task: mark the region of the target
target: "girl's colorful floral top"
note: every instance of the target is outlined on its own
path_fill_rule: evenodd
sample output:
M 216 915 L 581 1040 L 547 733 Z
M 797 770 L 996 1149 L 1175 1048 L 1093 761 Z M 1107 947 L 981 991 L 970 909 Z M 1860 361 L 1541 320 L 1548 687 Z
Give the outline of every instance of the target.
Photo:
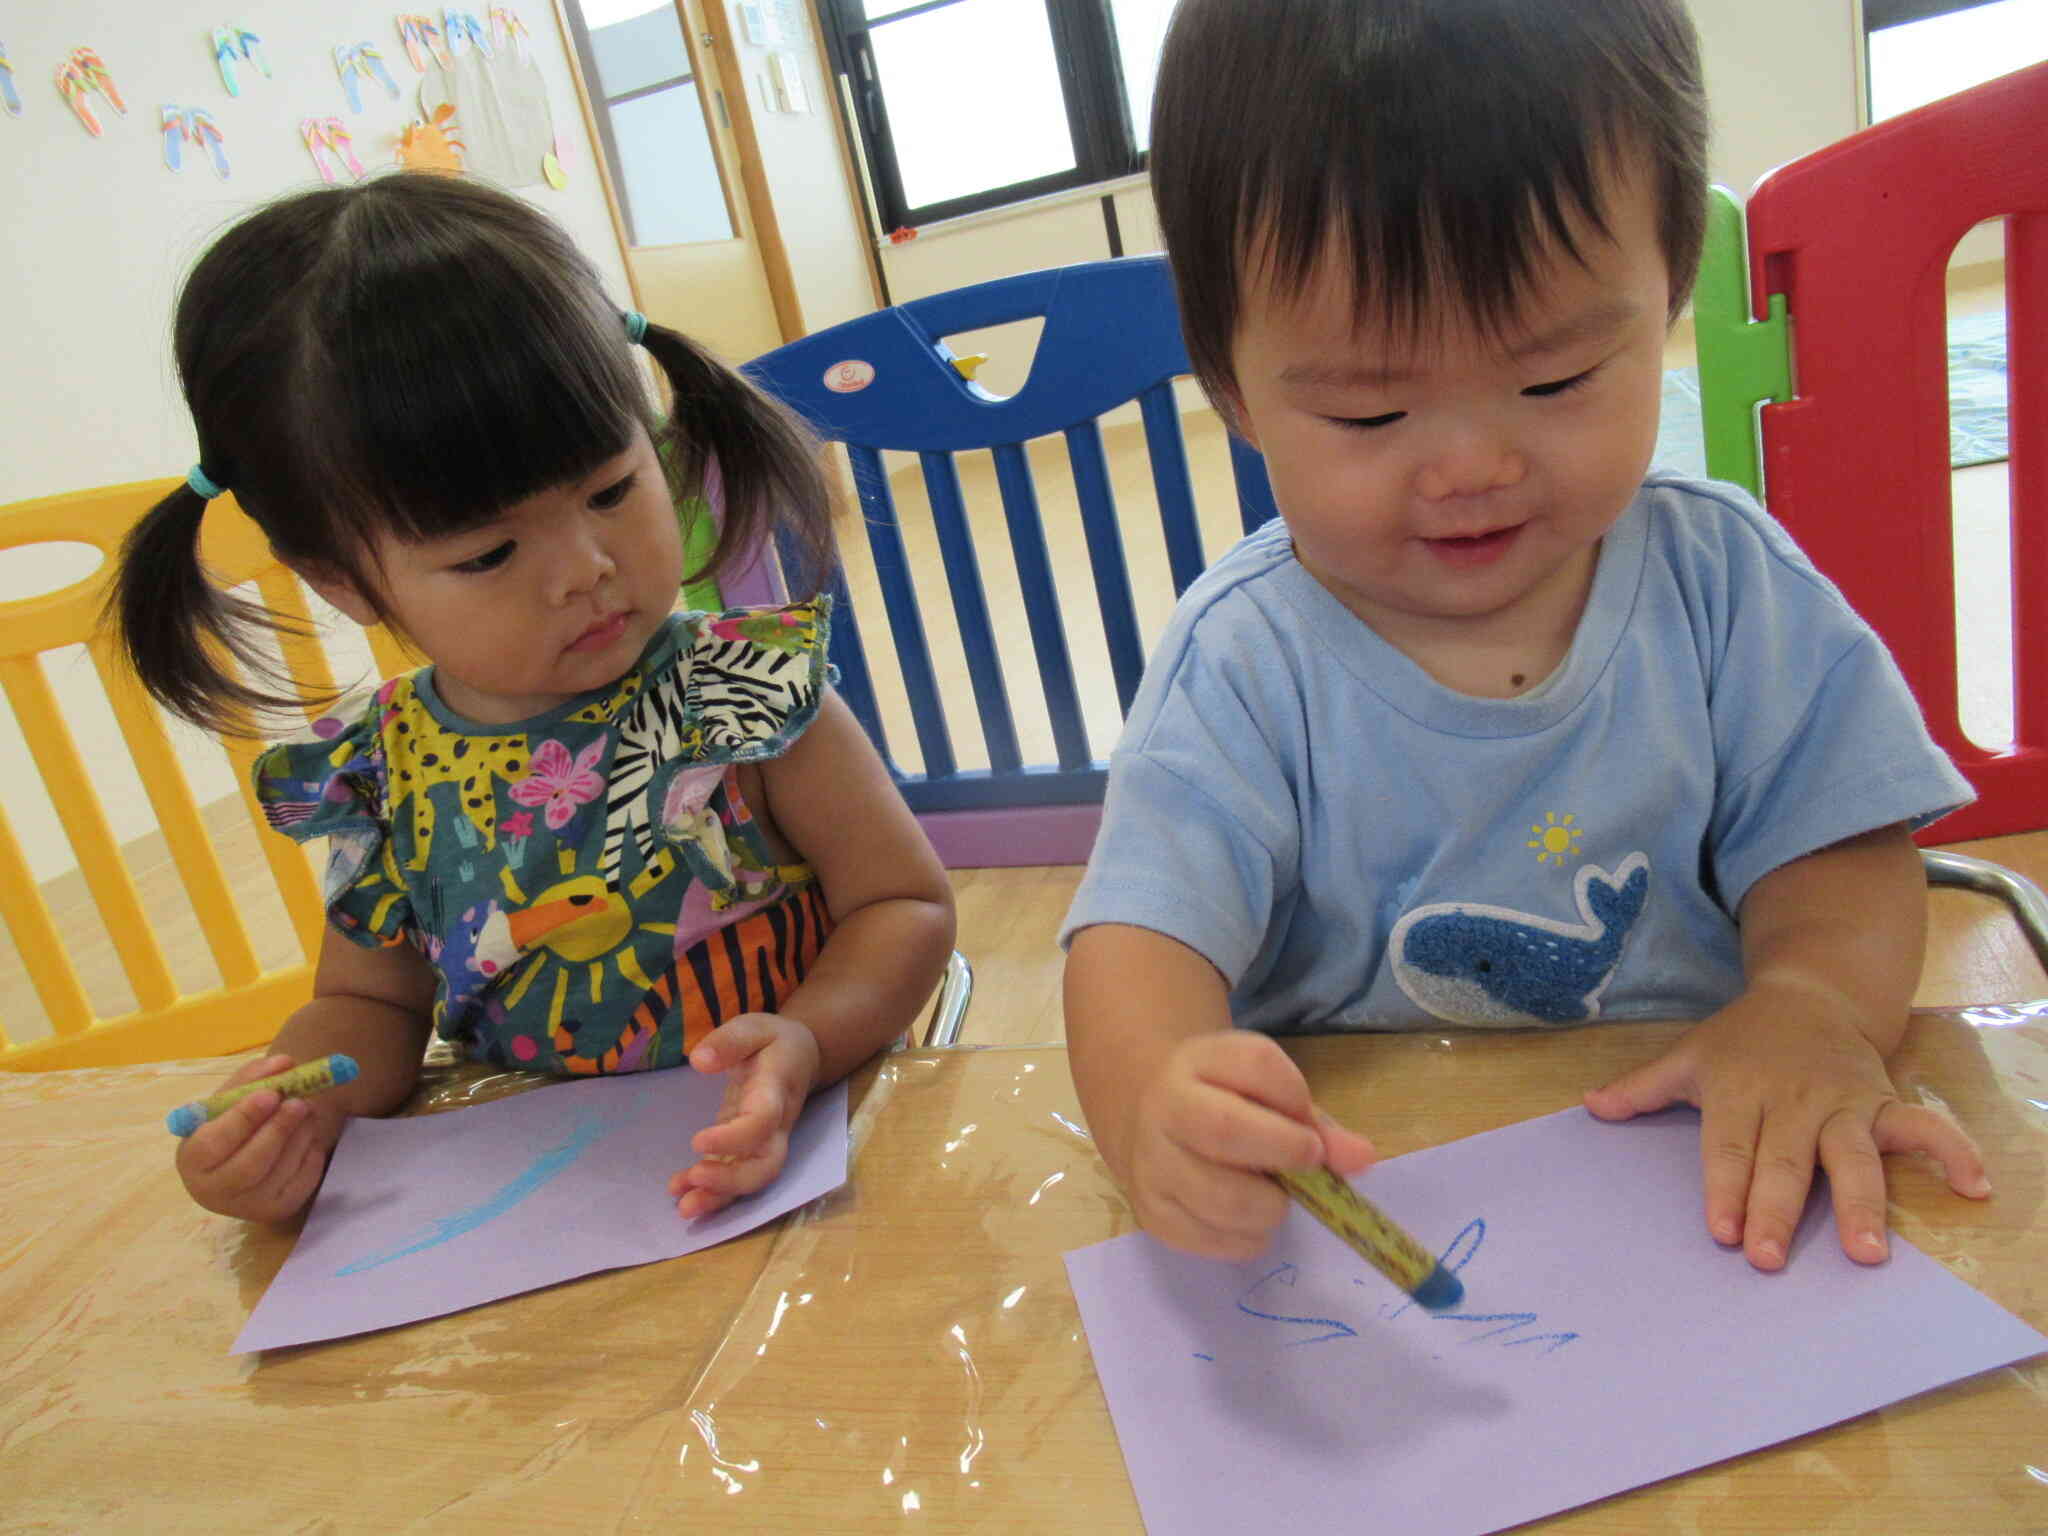
M 591 1073 L 673 1065 L 716 1024 L 740 1012 L 770 1011 L 802 977 L 831 923 L 808 865 L 777 864 L 740 794 L 737 765 L 779 757 L 814 719 L 831 671 L 825 659 L 829 598 L 789 606 L 673 615 L 632 670 L 604 689 L 527 722 L 488 727 L 456 717 L 435 693 L 431 667 L 348 700 L 301 738 L 269 748 L 254 765 L 255 788 L 272 826 L 297 840 L 330 839 L 325 895 L 330 924 L 365 947 L 410 942 L 427 957 L 439 978 L 433 1016 L 438 1033 L 483 1059 L 544 1072 Z

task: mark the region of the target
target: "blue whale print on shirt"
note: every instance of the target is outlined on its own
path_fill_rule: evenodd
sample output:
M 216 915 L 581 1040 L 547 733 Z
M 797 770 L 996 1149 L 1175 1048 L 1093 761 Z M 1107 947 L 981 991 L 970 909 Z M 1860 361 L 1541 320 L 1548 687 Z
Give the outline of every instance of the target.
M 1388 943 L 1395 980 L 1412 1000 L 1433 1016 L 1450 1023 L 1497 1026 L 1580 1022 L 1599 1015 L 1598 997 L 1611 978 L 1633 926 L 1643 911 L 1649 888 L 1649 857 L 1641 851 L 1630 855 L 1611 873 L 1589 864 L 1577 871 L 1573 896 L 1582 921 L 1575 925 L 1477 903 L 1438 903 L 1413 909 L 1396 924 Z

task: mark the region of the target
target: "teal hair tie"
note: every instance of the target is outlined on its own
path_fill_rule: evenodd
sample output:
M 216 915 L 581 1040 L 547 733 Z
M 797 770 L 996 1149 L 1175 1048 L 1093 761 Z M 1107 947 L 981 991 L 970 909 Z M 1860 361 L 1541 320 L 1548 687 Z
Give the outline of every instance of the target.
M 637 345 L 643 342 L 648 323 L 646 317 L 638 311 L 630 311 L 621 312 L 627 337 L 630 343 Z
M 226 488 L 217 484 L 206 474 L 201 465 L 195 463 L 187 473 L 186 482 L 192 491 L 206 501 L 210 501 L 224 495 Z

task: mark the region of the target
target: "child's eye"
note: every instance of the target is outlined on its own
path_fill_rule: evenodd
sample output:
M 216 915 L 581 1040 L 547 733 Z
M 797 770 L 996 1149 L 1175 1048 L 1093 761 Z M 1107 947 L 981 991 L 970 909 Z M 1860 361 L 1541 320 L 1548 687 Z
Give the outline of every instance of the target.
M 1594 368 L 1562 380 L 1549 382 L 1524 388 L 1521 392 L 1524 397 L 1546 398 L 1562 394 L 1579 387 L 1589 381 L 1598 368 Z
M 635 472 L 593 494 L 588 503 L 592 509 L 602 511 L 612 510 L 623 504 L 635 487 L 639 475 Z
M 498 568 L 508 561 L 516 548 L 515 541 L 507 541 L 482 554 L 452 566 L 453 570 L 464 573 L 482 573 Z
M 1407 413 L 1403 411 L 1396 411 L 1374 416 L 1359 418 L 1329 418 L 1339 425 L 1357 429 L 1371 429 L 1383 427 L 1393 424 L 1404 418 Z

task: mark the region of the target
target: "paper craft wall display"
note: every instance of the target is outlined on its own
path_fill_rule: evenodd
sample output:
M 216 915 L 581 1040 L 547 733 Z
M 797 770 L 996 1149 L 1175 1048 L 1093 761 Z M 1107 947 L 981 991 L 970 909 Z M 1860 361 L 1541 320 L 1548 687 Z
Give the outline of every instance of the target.
M 544 81 L 535 61 L 521 49 L 467 47 L 457 53 L 449 69 L 429 74 L 419 84 L 420 119 L 432 124 L 441 105 L 452 105 L 463 128 L 464 168 L 468 173 L 507 187 L 529 186 L 545 179 L 544 162 L 554 147 L 555 132 Z
M 353 151 L 351 135 L 344 121 L 337 116 L 322 119 L 306 118 L 299 123 L 301 136 L 323 182 L 332 185 L 335 181 L 334 171 L 329 162 L 330 156 L 339 161 L 353 180 L 360 180 L 365 175 L 365 169 Z
M 396 158 L 406 169 L 460 175 L 463 170 L 462 153 L 464 144 L 455 127 L 453 107 L 445 103 L 436 110 L 433 122 L 408 124 L 401 133 Z
M 22 112 L 22 104 L 14 79 L 14 70 L 6 51 L 4 42 L 0 42 L 0 101 L 9 115 L 19 117 Z
M 174 172 L 181 170 L 187 144 L 209 161 L 219 179 L 228 180 L 231 173 L 221 131 L 210 113 L 202 108 L 183 108 L 165 103 L 161 108 L 164 159 L 168 169 Z
M 509 7 L 493 5 L 488 8 L 488 17 L 493 40 L 502 45 L 511 44 L 521 60 L 527 59 L 531 34 L 517 13 Z
M 2043 1351 L 2048 1340 L 1895 1235 L 1889 1261 L 1866 1269 L 1841 1254 L 1823 1190 L 1812 1199 L 1783 1272 L 1763 1274 L 1707 1236 L 1700 1216 L 1699 1117 L 1686 1109 L 1609 1125 L 1575 1109 L 1385 1162 L 1357 1182 L 1460 1275 L 1466 1298 L 1449 1312 L 1425 1313 L 1298 1209 L 1264 1258 L 1230 1265 L 1189 1258 L 1136 1233 L 1067 1254 L 1067 1266 L 1116 1433 L 1148 1530 L 1182 1533 L 1369 1529 L 1415 1533 L 1490 1533 L 1781 1441 Z
M 337 45 L 333 51 L 336 68 L 351 110 L 357 113 L 362 111 L 361 81 L 367 77 L 383 85 L 394 100 L 401 94 L 385 65 L 381 54 L 372 43 L 366 41 L 350 45 Z
M 696 1161 L 689 1138 L 717 1117 L 723 1080 L 678 1068 L 565 1082 L 440 1115 L 349 1122 L 297 1243 L 235 1342 L 232 1353 L 324 1340 L 433 1317 L 603 1270 L 677 1257 L 741 1235 L 842 1185 L 847 1172 L 847 1091 L 843 1082 L 813 1097 L 790 1134 L 786 1165 L 766 1190 L 693 1222 L 680 1219 L 665 1187 L 669 1174 Z
M 96 93 L 124 117 L 127 109 L 108 69 L 94 49 L 82 46 L 74 49 L 56 69 L 55 81 L 58 91 L 89 133 L 96 137 L 102 136 L 102 127 L 92 108 L 90 97 Z
M 396 20 L 401 39 L 415 72 L 424 73 L 432 62 L 444 69 L 450 67 L 452 61 L 443 40 L 440 26 L 429 16 L 417 14 L 400 14 Z
M 230 96 L 239 97 L 239 80 L 236 66 L 238 61 L 254 65 L 263 76 L 270 77 L 272 72 L 262 49 L 262 38 L 233 23 L 211 29 L 211 39 L 214 55 L 222 83 Z
M 457 58 L 467 49 L 473 46 L 489 57 L 494 51 L 491 36 L 477 16 L 472 12 L 449 8 L 444 11 L 444 28 L 448 41 L 448 52 Z

